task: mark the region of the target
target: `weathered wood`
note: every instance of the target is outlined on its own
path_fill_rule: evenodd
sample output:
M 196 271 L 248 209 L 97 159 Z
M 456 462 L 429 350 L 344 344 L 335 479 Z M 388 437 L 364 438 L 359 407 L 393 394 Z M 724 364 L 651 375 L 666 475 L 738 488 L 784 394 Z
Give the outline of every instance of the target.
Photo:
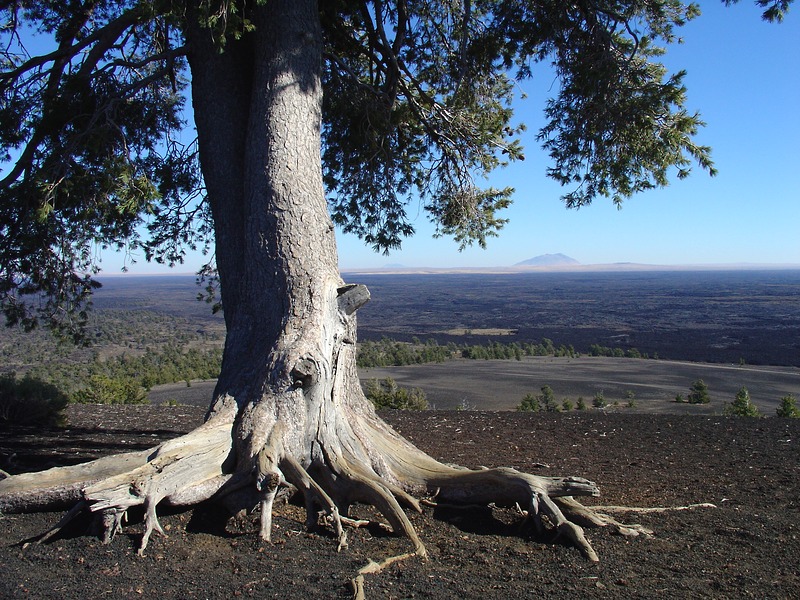
M 350 284 L 337 289 L 339 309 L 346 315 L 349 316 L 353 314 L 370 300 L 370 293 L 367 287 L 362 284 Z

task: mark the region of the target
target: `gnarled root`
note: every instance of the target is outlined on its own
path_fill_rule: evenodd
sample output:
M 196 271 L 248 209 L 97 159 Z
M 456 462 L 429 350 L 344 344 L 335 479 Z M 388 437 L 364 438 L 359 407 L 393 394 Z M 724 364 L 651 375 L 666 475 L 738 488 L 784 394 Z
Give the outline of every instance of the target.
M 426 550 L 400 503 L 422 511 L 412 494 L 433 496 L 435 503 L 481 505 L 520 506 L 538 531 L 547 529 L 564 536 L 592 561 L 599 560 L 582 527 L 610 527 L 627 536 L 652 533 L 639 525 L 623 525 L 600 509 L 586 508 L 572 497 L 600 495 L 595 483 L 577 477 L 541 477 L 506 468 L 471 470 L 445 465 L 424 454 L 378 420 L 365 419 L 351 429 L 336 428 L 337 435 L 325 435 L 324 429 L 312 444 L 311 460 L 304 464 L 284 444 L 286 426 L 277 423 L 260 452 L 254 458 L 253 472 L 224 473 L 223 464 L 231 464 L 233 419 L 213 419 L 191 433 L 165 443 L 149 452 L 144 463 L 96 481 L 93 476 L 82 490 L 80 503 L 42 539 L 49 539 L 82 509 L 98 514 L 102 540 L 109 543 L 121 529 L 124 516 L 132 506 L 144 507 L 144 531 L 138 553 L 144 552 L 153 533 L 164 535 L 155 509 L 162 500 L 173 505 L 188 505 L 212 498 L 236 498 L 231 508 L 247 509 L 258 503 L 261 509 L 260 537 L 270 541 L 273 503 L 280 486 L 294 486 L 305 498 L 308 528 L 313 529 L 322 521 L 333 529 L 340 549 L 347 546 L 346 525 L 353 523 L 348 514 L 350 505 L 360 501 L 374 506 L 384 515 L 393 532 L 407 537 L 413 545 L 412 555 L 426 557 Z M 0 482 L 0 486 L 15 481 L 13 477 Z M 240 500 L 234 492 L 242 492 Z

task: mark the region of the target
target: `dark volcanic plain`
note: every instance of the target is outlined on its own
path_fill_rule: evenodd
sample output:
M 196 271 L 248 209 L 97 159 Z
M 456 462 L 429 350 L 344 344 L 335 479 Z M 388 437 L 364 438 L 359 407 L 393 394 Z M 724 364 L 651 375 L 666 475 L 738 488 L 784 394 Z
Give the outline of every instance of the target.
M 602 561 L 593 565 L 562 541 L 535 537 L 514 510 L 497 508 L 464 510 L 427 509 L 411 518 L 430 554 L 428 561 L 411 558 L 366 579 L 367 598 L 695 598 L 798 598 L 800 587 L 800 420 L 719 417 L 722 395 L 702 414 L 667 414 L 643 387 L 636 387 L 637 408 L 529 414 L 480 410 L 382 413 L 385 420 L 435 458 L 468 466 L 509 466 L 544 475 L 586 477 L 599 483 L 603 495 L 589 503 L 650 507 L 713 503 L 717 508 L 620 516 L 654 529 L 654 539 L 627 539 L 598 529 L 587 532 Z M 585 352 L 590 344 L 627 348 L 677 361 L 709 361 L 719 377 L 710 387 L 735 386 L 744 370 L 765 373 L 763 384 L 779 390 L 795 381 L 800 363 L 800 271 L 699 272 L 405 275 L 346 274 L 346 281 L 368 284 L 374 299 L 359 314 L 361 339 L 420 337 L 444 342 L 539 341 L 543 336 Z M 276 508 L 274 543 L 259 543 L 257 515 L 221 528 L 219 514 L 204 506 L 188 512 L 164 509 L 161 521 L 170 537 L 152 539 L 144 558 L 134 551 L 143 527 L 138 514 L 109 547 L 85 534 L 85 523 L 78 523 L 49 544 L 24 546 L 23 542 L 55 525 L 61 514 L 3 515 L 0 519 L 0 597 L 77 599 L 110 598 L 349 598 L 349 581 L 364 564 L 410 550 L 409 544 L 373 526 L 350 532 L 350 547 L 339 553 L 330 534 L 305 532 L 303 509 L 290 503 Z M 4 426 L 0 431 L 0 468 L 16 472 L 79 462 L 111 453 L 147 448 L 195 427 L 204 418 L 202 406 L 111 406 L 71 405 L 66 428 L 43 430 Z M 209 317 L 206 305 L 192 302 L 195 291 L 191 277 L 110 280 L 97 299 L 97 309 L 131 307 L 189 318 L 200 328 L 220 328 L 219 317 Z M 428 377 L 439 382 L 449 365 L 472 371 L 498 397 L 508 396 L 497 382 L 513 383 L 507 362 L 460 362 L 429 366 Z M 622 390 L 636 380 L 633 371 L 668 362 L 622 359 L 608 363 Z M 556 366 L 564 383 L 591 376 L 577 364 L 553 361 L 548 372 L 527 381 L 555 384 Z M 672 380 L 674 369 L 649 380 L 652 385 L 668 390 L 691 375 Z M 208 385 L 193 384 L 191 398 L 201 404 L 209 397 Z M 758 365 L 783 365 L 786 384 Z M 380 520 L 373 508 L 357 506 L 355 516 Z
M 537 342 L 546 337 L 558 344 L 573 345 L 579 352 L 587 352 L 591 344 L 634 349 L 663 359 L 746 364 L 800 366 L 800 270 L 698 271 L 545 272 L 482 274 L 345 274 L 347 281 L 367 284 L 372 293 L 372 301 L 359 311 L 359 339 L 433 337 L 440 343 L 489 340 Z M 454 336 L 446 332 L 458 329 L 469 331 L 511 328 L 514 334 L 501 337 L 484 334 Z

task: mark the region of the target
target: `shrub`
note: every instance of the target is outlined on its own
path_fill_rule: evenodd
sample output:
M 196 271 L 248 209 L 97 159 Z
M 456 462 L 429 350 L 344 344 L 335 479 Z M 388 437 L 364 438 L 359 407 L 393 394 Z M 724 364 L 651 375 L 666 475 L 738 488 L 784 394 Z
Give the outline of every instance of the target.
M 532 394 L 528 393 L 517 407 L 517 411 L 534 412 L 538 412 L 541 408 L 539 401 L 539 397 Z
M 366 396 L 374 405 L 378 409 L 383 409 L 424 410 L 428 408 L 428 403 L 424 393 L 421 389 L 417 388 L 411 389 L 399 387 L 393 378 L 389 377 L 379 381 L 375 379 L 367 380 L 365 392 Z
M 693 383 L 687 396 L 688 403 L 693 404 L 706 404 L 710 402 L 710 398 L 707 386 L 702 379 L 698 379 Z
M 725 407 L 725 414 L 732 416 L 749 417 L 760 417 L 761 413 L 751 400 L 747 388 L 743 386 L 737 393 L 733 402 L 729 405 Z
M 64 392 L 54 385 L 37 378 L 27 375 L 18 380 L 15 373 L 0 375 L 0 422 L 28 425 L 42 425 L 49 426 L 62 424 L 64 420 L 63 411 L 70 399 Z
M 781 398 L 781 402 L 779 406 L 776 410 L 776 416 L 783 418 L 800 418 L 800 409 L 796 406 L 796 401 L 793 395 L 790 394 Z
M 585 410 L 588 408 L 584 399 L 582 396 L 579 396 L 577 400 L 576 409 L 579 410 Z
M 80 403 L 107 404 L 144 404 L 148 402 L 146 390 L 140 385 L 138 381 L 130 377 L 111 377 L 104 375 L 95 375 L 90 377 L 87 386 L 73 394 L 73 401 Z
M 600 391 L 595 394 L 592 404 L 594 408 L 604 408 L 607 406 L 607 402 L 602 391 Z
M 556 401 L 553 391 L 549 385 L 544 385 L 541 389 L 540 403 L 544 408 L 547 412 L 559 412 L 560 408 Z
M 562 410 L 565 411 L 569 411 L 573 410 L 574 406 L 573 402 L 570 399 L 566 398 L 562 400 Z
M 529 392 L 517 407 L 517 411 L 534 412 L 541 410 L 545 410 L 548 412 L 558 412 L 562 409 L 557 402 L 553 391 L 549 385 L 544 385 L 541 389 L 541 394 L 535 396 Z

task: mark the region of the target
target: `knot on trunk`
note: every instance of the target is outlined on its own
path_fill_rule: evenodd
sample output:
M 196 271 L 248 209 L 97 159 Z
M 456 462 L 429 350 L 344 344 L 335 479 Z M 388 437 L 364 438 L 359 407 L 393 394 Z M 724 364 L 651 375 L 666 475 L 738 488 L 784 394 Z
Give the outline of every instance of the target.
M 319 373 L 315 361 L 308 357 L 297 360 L 290 373 L 292 380 L 292 384 L 294 388 L 299 388 L 306 389 L 315 383 L 318 378 Z

